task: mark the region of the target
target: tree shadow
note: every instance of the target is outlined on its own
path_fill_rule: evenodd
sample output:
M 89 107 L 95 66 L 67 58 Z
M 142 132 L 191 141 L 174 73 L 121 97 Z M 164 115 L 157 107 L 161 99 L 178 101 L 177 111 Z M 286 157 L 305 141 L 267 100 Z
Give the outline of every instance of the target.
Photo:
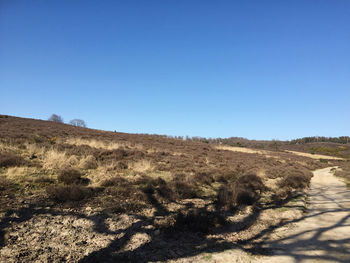
M 0 222 L 0 249 L 6 245 L 5 230 L 13 224 L 27 221 L 36 215 L 60 215 L 86 219 L 93 223 L 93 231 L 104 234 L 115 235 L 114 239 L 105 247 L 92 252 L 80 259 L 79 262 L 139 262 L 162 261 L 193 257 L 205 253 L 223 252 L 232 249 L 239 249 L 255 256 L 281 255 L 291 257 L 297 262 L 305 260 L 328 260 L 334 262 L 350 262 L 350 238 L 346 237 L 335 239 L 323 237 L 327 233 L 350 225 L 350 210 L 323 192 L 323 188 L 313 193 L 321 196 L 324 202 L 335 202 L 336 208 L 323 211 L 314 210 L 297 219 L 287 220 L 268 226 L 254 235 L 236 242 L 230 242 L 223 236 L 231 234 L 237 234 L 248 229 L 255 224 L 264 210 L 285 207 L 293 197 L 288 198 L 282 202 L 267 204 L 263 207 L 255 206 L 252 213 L 244 217 L 238 222 L 232 222 L 221 217 L 229 215 L 234 215 L 236 211 L 230 213 L 224 212 L 212 205 L 207 204 L 200 208 L 195 208 L 190 204 L 185 205 L 185 208 L 175 211 L 171 211 L 150 193 L 148 197 L 155 211 L 152 217 L 148 217 L 136 214 L 128 214 L 136 219 L 134 223 L 123 229 L 111 230 L 105 222 L 110 216 L 103 212 L 89 216 L 82 212 L 61 212 L 56 209 L 43 209 L 41 205 L 35 204 L 13 211 L 8 211 Z M 279 230 L 306 220 L 322 219 L 326 214 L 333 218 L 336 216 L 340 219 L 333 224 L 290 232 L 283 237 L 271 238 L 271 234 Z M 133 250 L 125 248 L 132 239 L 137 234 L 147 235 L 150 239 Z M 156 222 L 159 218 L 169 218 L 174 220 L 173 224 L 168 224 L 160 227 Z M 296 204 L 293 208 L 302 208 Z M 188 211 L 195 211 L 189 215 Z

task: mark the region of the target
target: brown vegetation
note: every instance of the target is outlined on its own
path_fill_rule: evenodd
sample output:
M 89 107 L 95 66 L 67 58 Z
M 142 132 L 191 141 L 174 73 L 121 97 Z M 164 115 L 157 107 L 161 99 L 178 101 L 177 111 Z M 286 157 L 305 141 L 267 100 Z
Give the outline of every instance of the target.
M 35 166 L 37 170 L 26 176 L 24 168 L 19 181 L 19 170 L 13 170 L 9 176 L 10 170 L 4 170 L 3 175 L 7 174 L 7 180 L 13 180 L 23 185 L 23 189 L 31 189 L 30 193 L 37 189 L 35 193 L 39 195 L 46 193 L 52 200 L 62 202 L 84 200 L 92 206 L 118 211 L 140 211 L 153 206 L 155 201 L 167 204 L 193 198 L 197 198 L 215 203 L 224 208 L 234 208 L 244 205 L 251 205 L 257 203 L 263 195 L 265 199 L 276 195 L 281 189 L 302 189 L 308 186 L 311 175 L 309 170 L 328 165 L 316 160 L 310 160 L 290 154 L 279 152 L 273 154 L 262 151 L 257 155 L 256 151 L 236 152 L 200 141 L 168 138 L 164 136 L 141 134 L 130 134 L 92 130 L 60 123 L 18 118 L 5 116 L 0 116 L 0 130 L 2 150 L 0 156 L 0 166 L 5 168 L 23 166 Z M 274 187 L 266 187 L 265 182 L 270 183 L 275 180 Z M 47 191 L 39 191 L 41 187 L 46 187 Z
M 22 209 L 27 200 L 41 207 L 50 207 L 61 213 L 65 207 L 83 214 L 90 214 L 85 211 L 97 211 L 105 223 L 105 214 L 126 214 L 137 217 L 139 221 L 134 227 L 147 225 L 144 231 L 158 230 L 154 235 L 176 236 L 180 232 L 193 236 L 212 234 L 224 227 L 231 220 L 230 216 L 239 211 L 250 215 L 237 224 L 236 228 L 243 229 L 256 224 L 260 211 L 285 203 L 296 194 L 307 187 L 312 176 L 310 170 L 338 164 L 339 161 L 331 160 L 327 163 L 283 152 L 251 151 L 236 152 L 201 140 L 185 140 L 156 135 L 134 134 L 100 131 L 53 122 L 18 118 L 0 115 L 0 199 L 1 209 L 8 211 L 15 208 Z

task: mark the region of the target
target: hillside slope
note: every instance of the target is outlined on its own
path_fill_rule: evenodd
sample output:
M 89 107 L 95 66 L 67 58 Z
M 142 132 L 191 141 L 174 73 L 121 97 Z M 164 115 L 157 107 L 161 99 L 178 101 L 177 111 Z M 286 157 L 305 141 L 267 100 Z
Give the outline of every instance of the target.
M 215 250 L 224 250 L 255 235 L 284 218 L 289 213 L 281 213 L 280 209 L 293 210 L 293 216 L 300 216 L 303 205 L 303 190 L 307 188 L 312 176 L 311 170 L 337 164 L 337 160 L 325 162 L 281 152 L 265 154 L 238 152 L 218 148 L 214 145 L 190 140 L 173 139 L 155 135 L 118 133 L 75 127 L 64 124 L 0 115 L 0 261 L 13 262 L 49 261 L 94 262 L 98 259 L 140 262 L 185 258 Z

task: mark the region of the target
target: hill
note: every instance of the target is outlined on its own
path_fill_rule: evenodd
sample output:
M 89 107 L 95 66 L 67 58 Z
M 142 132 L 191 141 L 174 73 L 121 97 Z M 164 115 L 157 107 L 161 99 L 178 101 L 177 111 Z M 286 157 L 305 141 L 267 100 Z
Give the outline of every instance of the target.
M 0 115 L 0 261 L 10 262 L 14 257 L 23 261 L 48 261 L 93 262 L 99 260 L 150 261 L 173 259 L 201 254 L 212 249 L 225 250 L 225 246 L 247 242 L 251 236 L 256 235 L 283 219 L 291 209 L 296 217 L 304 206 L 304 191 L 308 186 L 314 169 L 338 164 L 342 161 L 312 159 L 281 151 L 236 151 L 198 140 L 185 140 L 156 135 L 111 132 L 78 127 L 60 123 Z

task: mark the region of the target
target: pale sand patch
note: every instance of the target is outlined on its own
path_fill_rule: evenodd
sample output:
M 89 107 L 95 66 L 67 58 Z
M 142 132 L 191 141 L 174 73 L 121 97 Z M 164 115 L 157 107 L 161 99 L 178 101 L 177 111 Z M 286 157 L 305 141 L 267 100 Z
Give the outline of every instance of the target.
M 324 155 L 318 154 L 312 154 L 303 152 L 299 152 L 295 151 L 285 150 L 285 152 L 292 153 L 297 155 L 314 159 L 320 159 L 337 160 L 345 160 L 342 158 L 336 157 Z
M 218 145 L 220 146 L 216 146 L 216 149 L 233 151 L 235 152 L 239 152 L 253 154 L 259 154 L 263 155 L 268 158 L 273 158 L 281 160 L 281 158 L 274 153 L 275 152 L 265 150 L 249 149 L 251 148 L 238 147 L 223 145 Z
M 238 147 L 222 145 L 218 146 L 216 146 L 217 149 L 226 150 L 234 151 L 237 152 L 250 153 L 254 154 L 255 153 L 259 154 L 263 154 L 265 155 L 270 153 L 270 152 L 263 150 L 257 150 L 248 148 Z

